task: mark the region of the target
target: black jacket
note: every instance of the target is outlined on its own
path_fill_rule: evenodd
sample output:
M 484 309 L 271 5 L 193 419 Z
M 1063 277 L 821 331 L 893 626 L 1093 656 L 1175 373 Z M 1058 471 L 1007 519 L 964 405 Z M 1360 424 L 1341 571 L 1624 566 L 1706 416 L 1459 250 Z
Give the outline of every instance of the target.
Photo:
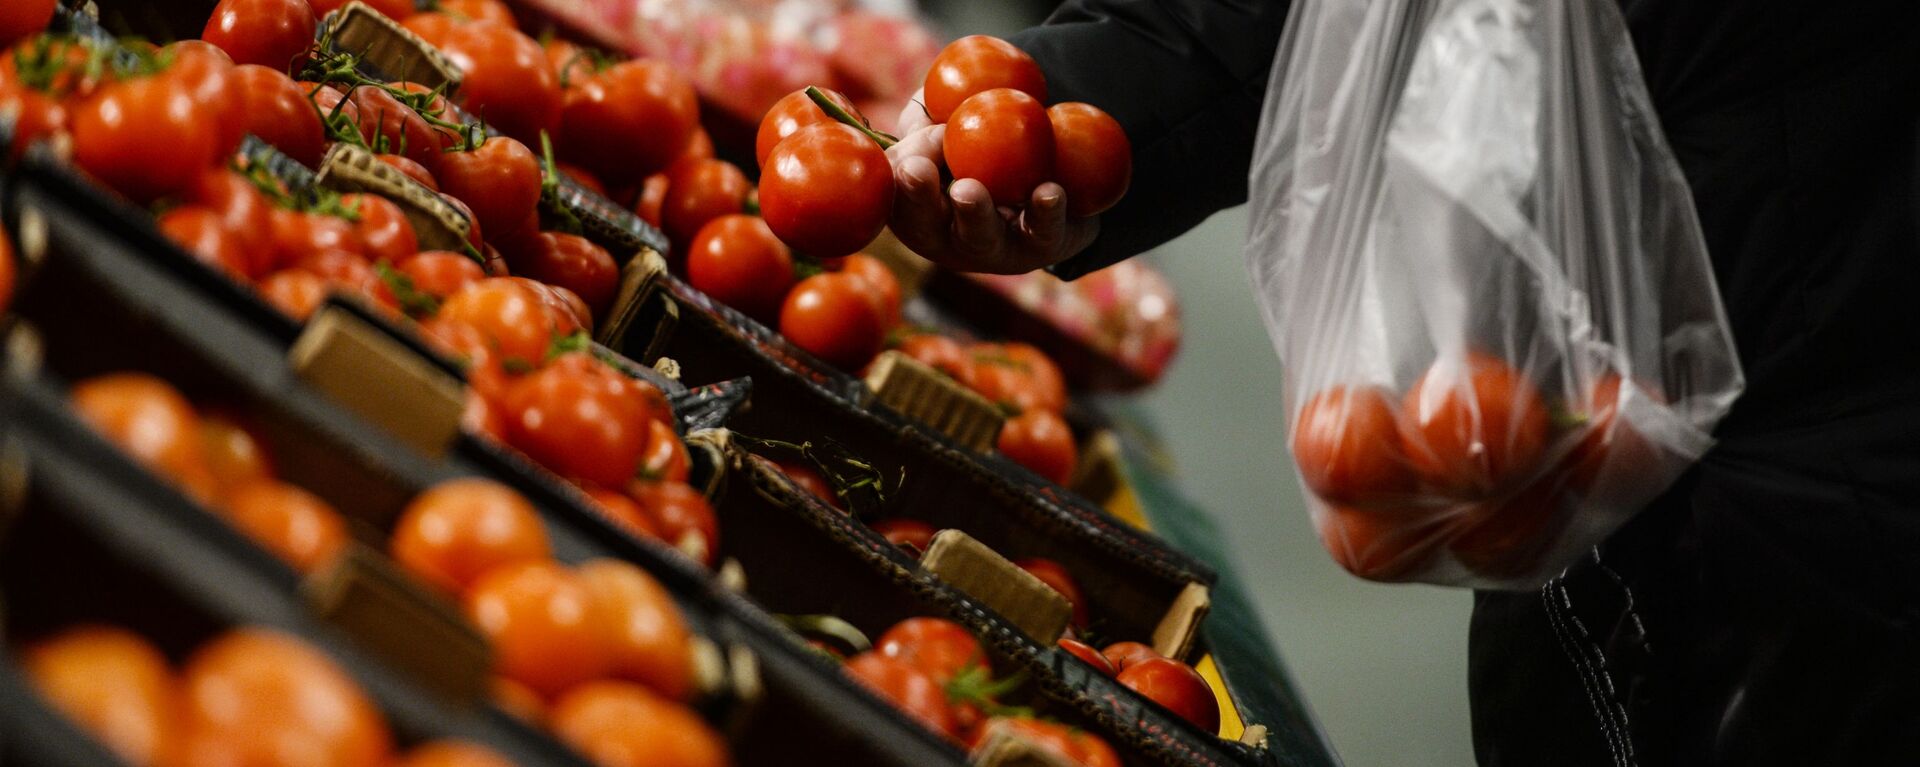
M 1691 185 L 1749 386 L 1716 434 L 1721 443 L 1677 485 L 1582 563 L 1539 593 L 1482 593 L 1476 599 L 1469 661 L 1476 751 L 1483 765 L 1600 765 L 1920 764 L 1920 314 L 1920 4 L 1906 0 L 1621 0 L 1662 124 Z M 1135 182 L 1091 249 L 1055 269 L 1070 278 L 1163 243 L 1220 209 L 1246 201 L 1247 162 L 1286 3 L 1076 0 L 1013 40 L 1042 63 L 1053 99 L 1094 102 L 1122 121 L 1135 143 Z

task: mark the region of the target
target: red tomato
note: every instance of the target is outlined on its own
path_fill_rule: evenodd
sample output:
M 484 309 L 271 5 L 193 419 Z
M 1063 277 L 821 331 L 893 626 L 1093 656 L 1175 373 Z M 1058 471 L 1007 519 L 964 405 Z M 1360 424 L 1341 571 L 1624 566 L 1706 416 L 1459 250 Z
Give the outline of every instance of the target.
M 622 678 L 643 684 L 663 696 L 677 700 L 686 700 L 693 692 L 693 658 L 689 631 L 676 603 L 663 586 L 649 574 L 629 563 L 610 559 L 596 559 L 579 565 L 578 572 L 592 594 L 611 615 L 615 630 L 613 646 L 613 673 Z
M 365 254 L 371 260 L 397 264 L 407 260 L 419 252 L 419 244 L 413 225 L 396 203 L 373 194 L 351 193 L 342 196 L 342 204 L 359 218 L 354 227 L 365 247 Z
M 335 216 L 301 212 L 277 208 L 272 211 L 275 263 L 282 267 L 288 267 L 312 254 L 325 251 L 342 251 L 359 256 L 365 253 L 365 244 L 351 222 Z
M 465 592 L 465 613 L 492 646 L 496 673 L 519 682 L 549 699 L 579 684 L 601 677 L 613 670 L 616 616 L 596 597 L 583 577 L 562 565 L 545 561 L 523 561 L 486 570 Z
M 916 617 L 901 621 L 890 628 L 875 641 L 873 651 L 883 656 L 904 661 L 929 676 L 944 688 L 948 681 L 971 668 L 980 667 L 991 671 L 990 663 L 979 642 L 960 624 L 940 618 Z
M 470 22 L 453 25 L 436 45 L 463 74 L 457 100 L 465 112 L 522 141 L 537 143 L 542 130 L 551 135 L 559 131 L 562 102 L 558 79 L 539 44 L 510 26 L 487 22 Z
M 274 476 L 273 460 L 265 444 L 246 426 L 241 418 L 229 413 L 211 412 L 201 414 L 199 436 L 203 454 L 217 485 L 223 494 L 248 482 L 270 479 Z
M 388 546 L 389 554 L 400 567 L 447 593 L 457 595 L 470 588 L 485 572 L 517 563 L 544 561 L 552 555 L 545 528 L 534 508 L 516 492 L 503 485 L 483 479 L 457 479 L 438 484 L 412 499 L 396 521 Z
M 1441 542 L 1441 525 L 1417 510 L 1411 514 L 1332 505 L 1326 507 L 1326 516 L 1316 524 L 1323 546 L 1344 569 L 1359 577 L 1373 581 L 1391 582 L 1403 580 L 1426 565 Z
M 686 482 L 690 471 L 690 458 L 684 445 L 672 425 L 666 421 L 656 419 L 648 421 L 648 447 L 643 455 L 639 472 L 643 479 L 658 481 Z
M 926 672 L 906 661 L 872 652 L 866 652 L 854 657 L 843 667 L 850 676 L 936 732 L 954 738 L 958 738 L 959 730 L 942 684 Z
M 92 97 L 75 105 L 71 113 L 74 162 L 89 174 L 138 203 L 146 203 L 181 191 L 203 171 L 225 158 L 220 151 L 220 137 L 207 123 L 213 117 L 202 107 L 184 80 L 162 74 L 119 81 L 100 87 Z M 152 151 L 156 147 L 166 147 L 166 152 Z
M 797 462 L 775 461 L 776 467 L 797 485 L 827 505 L 837 509 L 843 508 L 841 502 L 831 485 L 819 472 L 809 466 Z
M 313 572 L 326 565 L 346 547 L 350 539 L 345 519 L 326 502 L 299 487 L 269 479 L 262 479 L 236 487 L 228 493 L 220 505 L 221 514 L 236 528 L 299 571 Z
M 442 46 L 451 34 L 454 28 L 463 21 L 441 11 L 428 11 L 413 14 L 401 22 L 401 26 L 411 32 L 436 49 Z
M 1064 485 L 1071 480 L 1078 458 L 1072 432 L 1063 419 L 1053 412 L 1035 409 L 1007 419 L 1000 432 L 996 447 L 1004 456 L 1057 484 Z
M 1332 504 L 1367 504 L 1414 491 L 1417 480 L 1402 453 L 1395 409 L 1386 390 L 1373 386 L 1334 385 L 1310 397 L 1296 415 L 1289 444 L 1305 486 Z
M 1220 716 L 1217 699 L 1204 679 L 1192 668 L 1175 660 L 1161 658 L 1139 661 L 1120 671 L 1116 678 L 1122 684 L 1159 704 L 1209 734 L 1218 733 Z
M 556 162 L 556 168 L 566 177 L 578 184 L 604 197 L 609 195 L 607 188 L 595 175 L 585 169 L 578 166 L 563 162 Z
M 440 351 L 462 365 L 469 388 L 488 400 L 496 400 L 504 391 L 509 378 L 500 357 L 485 334 L 472 326 L 447 316 L 443 312 L 422 322 L 419 327 L 422 335 Z
M 711 137 L 704 127 L 697 126 L 687 142 L 686 147 L 674 162 L 675 165 L 693 161 L 714 158 L 715 152 Z
M 156 224 L 165 235 L 204 264 L 217 269 L 238 280 L 246 281 L 251 266 L 246 247 L 233 232 L 229 230 L 220 213 L 211 209 L 190 205 L 173 209 L 160 216 Z
M 1027 386 L 1013 396 L 1013 404 L 1022 409 L 1042 409 L 1058 413 L 1064 412 L 1067 402 L 1067 393 L 1064 378 L 1052 359 L 1035 347 L 1021 342 L 1007 342 L 983 348 L 994 352 L 996 356 L 1009 362 L 1026 376 Z
M 946 374 L 964 386 L 973 388 L 975 369 L 972 357 L 956 340 L 936 334 L 924 333 L 911 336 L 902 341 L 897 348 L 903 354 Z
M 316 275 L 296 269 L 287 269 L 273 273 L 259 283 L 258 290 L 262 298 L 288 316 L 300 322 L 306 321 L 325 299 L 328 288 L 327 281 Z
M 230 157 L 238 147 L 245 131 L 245 117 L 240 111 L 244 106 L 242 100 L 233 97 L 230 75 L 234 65 L 228 55 L 219 48 L 201 40 L 186 40 L 168 44 L 159 54 L 172 59 L 165 74 L 180 81 L 192 95 L 216 136 L 215 152 L 219 158 Z
M 1102 650 L 1101 654 L 1108 662 L 1116 674 L 1131 666 L 1146 660 L 1159 659 L 1164 657 L 1151 647 L 1140 642 L 1124 641 L 1111 644 Z
M 635 214 L 655 227 L 661 226 L 663 205 L 668 187 L 668 176 L 663 172 L 647 176 L 643 183 L 634 206 Z
M 877 258 L 861 253 L 848 255 L 841 263 L 840 271 L 860 277 L 872 288 L 872 295 L 879 302 L 885 323 L 890 327 L 899 323 L 901 315 L 902 293 L 898 280 L 893 271 Z
M 684 482 L 667 480 L 663 481 L 636 481 L 630 485 L 630 495 L 646 512 L 660 532 L 661 539 L 704 565 L 711 566 L 718 560 L 719 532 L 715 512 L 705 496 Z
M 1131 172 L 1131 145 L 1123 128 L 1107 113 L 1089 104 L 1073 102 L 1054 105 L 1046 111 L 1055 137 L 1054 179 L 1065 189 L 1069 216 L 1081 217 L 1098 215 L 1118 203 L 1129 187 Z
M 883 149 L 857 130 L 844 125 L 825 123 L 805 126 L 778 144 L 764 165 L 758 191 L 762 214 L 771 230 L 792 248 L 813 257 L 832 258 L 856 252 L 871 243 L 885 225 L 891 213 L 894 186 L 891 166 Z
M 402 261 L 396 269 L 408 278 L 416 290 L 444 301 L 449 296 L 468 285 L 486 278 L 478 263 L 464 254 L 447 251 L 424 251 Z
M 683 153 L 699 122 L 698 99 L 691 81 L 664 61 L 635 58 L 573 81 L 565 95 L 556 150 L 562 157 L 594 172 L 602 181 L 614 186 L 628 186 L 665 169 Z
M 570 88 L 576 79 L 590 75 L 594 67 L 591 55 L 588 50 L 569 41 L 558 37 L 550 37 L 540 41 L 550 64 L 557 77 L 563 90 Z
M 731 214 L 715 218 L 700 229 L 686 251 L 686 270 L 688 281 L 693 287 L 759 321 L 770 324 L 777 322 L 785 299 L 794 282 L 794 270 L 790 249 L 776 237 L 760 218 L 743 214 Z
M 636 474 L 647 445 L 649 415 L 646 390 L 652 387 L 610 369 L 583 352 L 564 355 L 545 367 L 510 383 L 500 402 L 506 414 L 509 443 L 562 477 L 577 478 L 607 486 L 621 486 Z
M 272 267 L 273 245 L 273 206 L 250 181 L 235 172 L 215 167 L 201 172 L 184 194 L 185 201 L 217 212 L 227 235 L 241 247 L 245 276 L 252 279 L 262 276 Z
M 385 764 L 392 746 L 390 733 L 377 706 L 333 660 L 296 638 L 273 630 L 246 628 L 229 631 L 199 648 L 181 671 L 181 727 L 184 737 L 179 764 L 284 764 L 285 753 L 298 753 L 302 764 L 343 766 Z
M 1068 763 L 1082 767 L 1120 767 L 1121 760 L 1112 747 L 1095 735 L 1063 724 L 1030 718 L 994 717 L 981 730 L 983 740 L 998 731 L 1051 752 Z
M 416 746 L 395 763 L 393 767 L 515 767 L 513 762 L 495 751 L 477 744 L 454 740 L 436 740 Z
M 1089 607 L 1076 581 L 1064 566 L 1052 560 L 1043 558 L 1028 558 L 1015 561 L 1016 565 L 1033 575 L 1066 599 L 1072 611 L 1072 626 L 1087 627 L 1089 619 Z
M 217 494 L 216 481 L 200 447 L 198 414 L 180 393 L 164 381 L 145 373 L 115 373 L 88 379 L 74 386 L 70 394 L 73 407 L 85 423 L 144 465 L 159 473 L 200 501 L 209 501 Z
M 467 242 L 485 255 L 489 247 L 485 244 L 480 223 L 469 206 L 458 198 L 444 191 L 438 193 L 439 198 L 455 208 L 468 224 Z M 493 268 L 483 267 L 490 276 L 500 276 L 505 274 L 503 263 L 500 271 L 496 272 Z M 493 256 L 489 255 L 486 260 L 493 261 Z
M 689 709 L 639 686 L 625 682 L 599 681 L 582 685 L 555 702 L 549 720 L 551 730 L 558 739 L 600 767 L 725 767 L 730 764 L 724 739 Z
M 1000 88 L 977 93 L 954 110 L 947 125 L 943 145 L 944 156 L 954 178 L 974 178 L 983 184 L 996 205 L 1020 208 L 1028 203 L 1035 188 L 1052 177 L 1055 151 L 1053 132 L 1045 107 L 1036 98 L 1012 89 Z
M 309 272 L 321 277 L 330 284 L 350 290 L 356 290 L 378 281 L 377 275 L 367 261 L 359 255 L 338 249 L 324 249 L 307 253 L 293 264 L 293 268 Z
M 675 165 L 668 173 L 668 184 L 661 208 L 662 228 L 678 250 L 684 251 L 688 243 L 705 224 L 721 216 L 740 213 L 752 185 L 741 171 L 730 163 L 716 159 L 698 159 Z
M 1587 413 L 1583 436 L 1566 460 L 1570 474 L 1568 486 L 1576 492 L 1590 493 L 1606 467 L 1613 466 L 1607 473 L 1611 477 L 1628 478 L 1652 475 L 1658 472 L 1662 464 L 1660 448 L 1619 418 L 1619 399 L 1623 379 L 1613 372 L 1599 376 L 1585 396 Z M 1657 404 L 1665 404 L 1664 397 L 1645 384 L 1635 381 L 1636 396 L 1648 399 Z M 1616 479 L 1612 485 L 1631 484 Z
M 1505 490 L 1532 474 L 1545 456 L 1549 419 L 1536 386 L 1519 371 L 1489 355 L 1470 352 L 1462 365 L 1446 359 L 1436 363 L 1407 393 L 1403 406 L 1401 437 L 1405 454 L 1419 478 L 1443 492 L 1467 498 L 1479 498 Z
M 402 155 L 390 154 L 378 154 L 376 159 L 398 170 L 412 180 L 434 192 L 440 192 L 439 184 L 432 173 L 423 165 Z
M 878 304 L 867 296 L 868 284 L 856 275 L 841 273 L 827 273 L 811 276 L 797 284 L 789 294 L 780 312 L 779 330 L 796 345 L 824 361 L 846 370 L 857 370 L 881 350 L 887 327 Z
M 1550 474 L 1531 484 L 1511 497 L 1474 504 L 1454 522 L 1454 532 L 1447 537 L 1446 545 L 1449 552 L 1476 574 L 1498 578 L 1517 577 L 1533 570 L 1550 543 L 1560 505 L 1560 475 Z
M 69 113 L 67 107 L 59 100 L 32 88 L 7 83 L 4 71 L 0 73 L 0 112 L 15 110 L 17 114 L 13 138 L 7 156 L 16 160 L 22 156 L 28 146 L 35 142 L 65 133 L 69 130 Z
M 46 29 L 50 22 L 56 7 L 56 0 L 11 0 L 4 9 L 0 9 L 0 47 L 10 46 L 16 42 L 23 40 Z
M 1056 642 L 1062 650 L 1091 666 L 1097 671 L 1105 676 L 1112 677 L 1117 673 L 1112 663 L 1099 651 L 1087 644 L 1070 638 L 1063 637 Z
M 539 246 L 509 262 L 515 273 L 555 286 L 569 290 L 584 302 L 590 311 L 589 319 L 604 316 L 611 307 L 619 287 L 620 271 L 612 256 L 604 249 L 580 236 L 557 232 L 538 233 Z
M 373 86 L 352 88 L 346 97 L 355 107 L 357 127 L 372 150 L 378 153 L 400 154 L 430 169 L 438 171 L 443 149 L 457 144 L 457 137 L 444 129 L 436 128 L 413 109 L 382 88 Z
M 561 335 L 569 335 L 577 331 L 585 331 L 590 334 L 593 326 L 591 310 L 577 294 L 562 286 L 543 283 L 523 277 L 510 277 L 509 279 L 523 280 L 533 287 L 538 287 L 548 299 L 549 306 L 565 317 L 566 325 L 561 331 Z
M 549 305 L 549 296 L 511 278 L 488 278 L 462 287 L 446 299 L 441 308 L 440 316 L 472 326 L 488 340 L 505 365 L 511 359 L 530 366 L 544 360 L 551 342 L 574 324 L 571 319 Z
M 499 0 L 439 0 L 439 10 L 456 18 L 499 23 L 517 29 L 518 25 L 509 7 Z
M 803 88 L 788 94 L 775 103 L 760 120 L 755 142 L 756 162 L 764 168 L 769 155 L 778 143 L 804 126 L 835 121 L 812 101 Z M 846 96 L 834 90 L 822 89 L 829 100 L 856 116 L 860 113 Z
M 664 540 L 657 525 L 642 507 L 630 497 L 619 492 L 598 486 L 587 485 L 582 488 L 597 505 L 597 510 L 616 526 L 635 536 Z
M 130 765 L 164 765 L 175 735 L 176 687 L 167 659 L 146 640 L 121 628 L 82 624 L 29 646 L 19 657 L 22 668 L 38 694 Z
M 1006 88 L 1020 91 L 1039 101 L 1045 101 L 1047 93 L 1044 77 L 1037 63 L 1023 51 L 1003 40 L 985 35 L 973 35 L 961 38 L 947 45 L 935 59 L 925 79 L 923 96 L 929 115 L 933 123 L 946 123 L 963 102 L 975 95 L 995 88 Z
M 893 518 L 876 521 L 869 525 L 870 529 L 879 534 L 889 542 L 917 556 L 928 549 L 937 531 L 933 526 L 918 520 L 903 518 Z
M 316 26 L 315 15 L 306 0 L 220 0 L 199 37 L 223 50 L 238 64 L 255 64 L 282 71 L 287 70 L 314 42 Z
M 449 152 L 440 156 L 436 177 L 443 191 L 461 199 L 473 213 L 483 230 L 498 239 L 521 229 L 535 213 L 541 193 L 541 161 L 525 144 L 505 136 L 487 137 L 480 146 L 470 151 Z
M 414 14 L 416 10 L 413 0 L 360 0 L 379 13 L 396 21 L 402 21 Z M 351 0 L 309 0 L 315 17 L 322 17 L 345 6 Z
M 490 696 L 494 704 L 503 711 L 535 727 L 545 727 L 547 709 L 546 701 L 526 686 L 513 680 L 498 676 L 494 676 L 489 680 Z

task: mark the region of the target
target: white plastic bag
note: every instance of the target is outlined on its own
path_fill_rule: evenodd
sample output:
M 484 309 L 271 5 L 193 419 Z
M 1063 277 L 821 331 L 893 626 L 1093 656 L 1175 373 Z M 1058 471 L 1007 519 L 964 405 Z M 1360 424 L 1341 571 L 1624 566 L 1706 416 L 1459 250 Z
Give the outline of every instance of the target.
M 1250 181 L 1252 222 L 1245 258 L 1268 327 L 1285 367 L 1290 446 L 1322 540 L 1343 566 L 1362 577 L 1494 588 L 1530 587 L 1557 573 L 1664 489 L 1711 445 L 1710 432 L 1744 385 L 1687 186 L 1660 132 L 1623 22 L 1612 0 L 1302 0 L 1294 6 L 1265 103 Z

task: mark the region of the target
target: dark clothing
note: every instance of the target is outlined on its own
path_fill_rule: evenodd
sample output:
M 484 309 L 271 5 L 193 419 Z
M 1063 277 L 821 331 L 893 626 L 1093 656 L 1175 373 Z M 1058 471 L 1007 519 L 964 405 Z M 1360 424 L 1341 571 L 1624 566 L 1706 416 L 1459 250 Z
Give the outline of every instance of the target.
M 1748 390 L 1716 432 L 1721 444 L 1667 493 L 1585 561 L 1538 593 L 1482 593 L 1476 597 L 1469 662 L 1476 751 L 1483 765 L 1920 764 L 1920 326 L 1920 151 L 1920 2 L 1813 3 L 1802 0 L 1623 0 L 1625 12 L 1666 135 L 1690 183 L 1748 382 Z M 1243 202 L 1251 143 L 1286 3 L 1077 0 L 1013 40 L 1040 60 L 1054 100 L 1087 100 L 1115 114 L 1136 142 L 1134 186 L 1091 249 L 1055 269 L 1073 277 L 1164 242 L 1219 209 Z

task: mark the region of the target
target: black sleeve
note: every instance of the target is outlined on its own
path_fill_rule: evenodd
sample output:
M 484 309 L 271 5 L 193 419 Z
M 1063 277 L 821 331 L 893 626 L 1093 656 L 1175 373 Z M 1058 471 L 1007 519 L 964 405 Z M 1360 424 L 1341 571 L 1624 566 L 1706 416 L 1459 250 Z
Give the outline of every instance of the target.
M 1009 39 L 1034 57 L 1046 74 L 1050 102 L 1080 101 L 1092 104 L 1113 115 L 1126 129 L 1133 147 L 1133 184 L 1123 201 L 1102 216 L 1101 236 L 1085 251 L 1051 269 L 1068 280 L 1148 250 L 1192 228 L 1214 212 L 1243 203 L 1254 135 L 1270 68 L 1290 2 L 1249 0 L 1068 0 L 1043 25 L 1020 32 Z

